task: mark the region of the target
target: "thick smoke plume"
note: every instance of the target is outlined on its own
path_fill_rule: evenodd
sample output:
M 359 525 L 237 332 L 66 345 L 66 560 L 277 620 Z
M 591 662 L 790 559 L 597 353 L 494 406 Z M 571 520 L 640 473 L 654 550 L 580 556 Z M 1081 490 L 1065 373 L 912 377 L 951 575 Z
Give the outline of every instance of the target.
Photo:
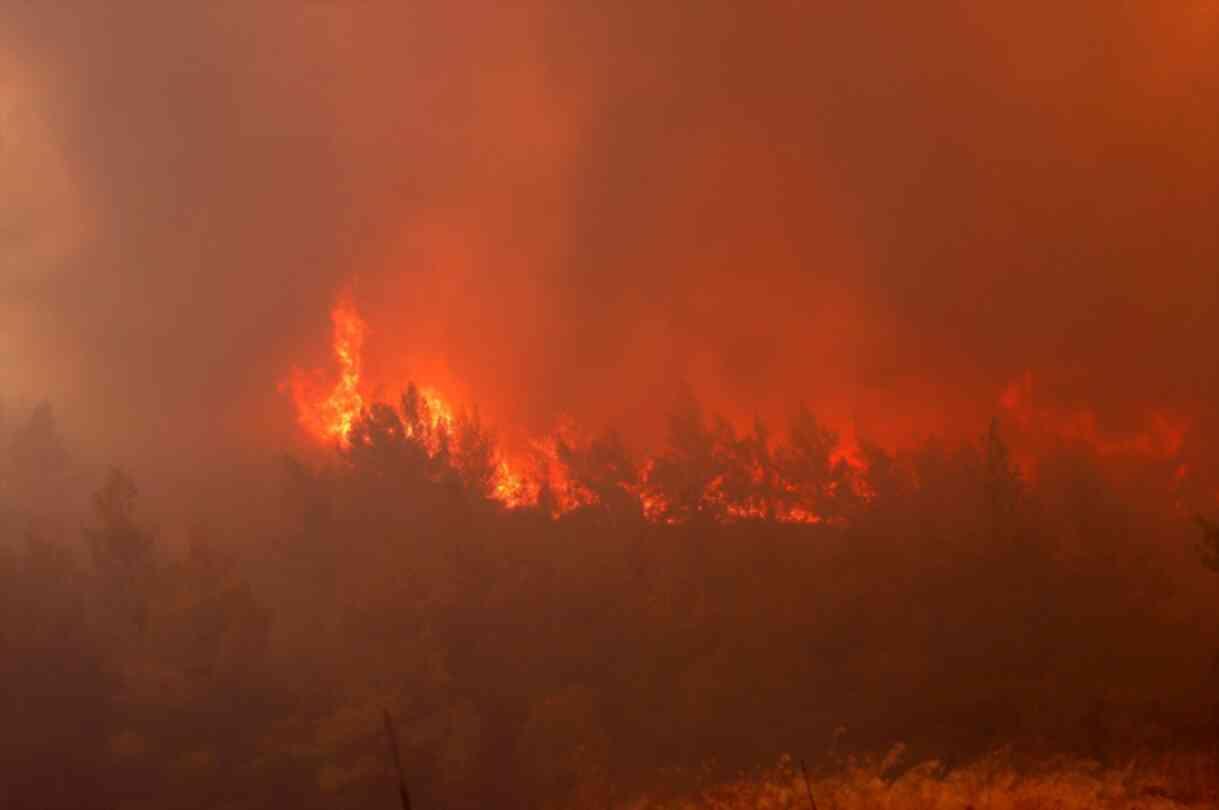
M 595 425 L 614 423 L 644 442 L 658 438 L 665 408 L 684 383 L 735 419 L 786 417 L 801 398 L 834 424 L 895 444 L 929 432 L 981 431 L 1007 385 L 1031 370 L 1040 396 L 1063 408 L 1086 407 L 1114 435 L 1137 434 L 1165 410 L 1188 418 L 1200 441 L 1219 400 L 1218 365 L 1201 350 L 1217 330 L 1217 13 L 1205 3 L 1186 8 L 1089 2 L 1053 11 L 1018 3 L 848 9 L 838 4 L 570 4 L 210 3 L 197 6 L 132 3 L 6 4 L 0 36 L 4 125 L 2 233 L 0 379 L 17 400 L 51 396 L 76 434 L 109 452 L 139 436 L 141 461 L 162 465 L 218 447 L 282 445 L 290 403 L 275 388 L 294 365 L 322 363 L 332 297 L 351 280 L 380 341 L 376 362 L 457 388 L 496 424 L 541 433 L 562 414 Z

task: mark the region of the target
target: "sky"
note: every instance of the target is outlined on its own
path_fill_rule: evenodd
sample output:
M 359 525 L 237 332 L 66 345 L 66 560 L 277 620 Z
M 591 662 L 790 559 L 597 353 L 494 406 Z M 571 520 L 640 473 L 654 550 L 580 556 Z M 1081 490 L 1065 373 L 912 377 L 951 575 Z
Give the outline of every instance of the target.
M 415 376 L 477 404 L 494 424 L 540 433 L 566 418 L 656 441 L 665 408 L 683 385 L 732 418 L 781 418 L 802 400 L 833 424 L 895 444 L 928 432 L 981 431 L 1014 380 L 1027 382 L 1046 411 L 1087 408 L 1113 436 L 1137 432 L 1167 412 L 1213 448 L 1219 383 L 1219 2 L 885 3 L 577 2 L 144 2 L 0 3 L 0 397 L 16 404 L 49 397 L 72 436 L 101 455 L 152 466 L 192 465 L 236 451 L 282 450 L 302 438 L 280 384 L 296 369 L 328 365 L 329 307 L 349 289 L 369 322 L 369 372 L 386 387 Z

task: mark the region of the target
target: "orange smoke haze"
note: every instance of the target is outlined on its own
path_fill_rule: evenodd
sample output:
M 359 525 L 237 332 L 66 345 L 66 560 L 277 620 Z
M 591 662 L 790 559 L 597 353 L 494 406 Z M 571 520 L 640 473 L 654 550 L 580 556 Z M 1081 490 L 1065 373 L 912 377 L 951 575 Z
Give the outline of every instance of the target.
M 1110 432 L 1100 426 L 1095 411 L 1087 406 L 1070 407 L 1038 404 L 1035 397 L 1033 372 L 1026 372 L 1005 388 L 999 399 L 1001 407 L 1024 437 L 1044 447 L 1051 443 L 1079 443 L 1087 446 L 1102 457 L 1125 456 L 1140 456 L 1156 459 L 1172 459 L 1180 456 L 1191 425 L 1190 419 L 1166 409 L 1154 410 L 1148 415 L 1145 428 L 1136 432 Z M 1031 470 L 1033 459 L 1026 462 L 1026 470 Z
M 1210 348 L 1219 330 L 1218 18 L 1208 6 L 1087 1 L 1051 9 L 1035 4 L 742 4 L 732 2 L 456 4 L 168 4 L 137 0 L 122 4 L 7 4 L 0 38 L 6 69 L 0 90 L 5 126 L 0 233 L 21 235 L 0 272 L 0 396 L 19 402 L 50 396 L 69 430 L 101 455 L 141 469 L 208 475 L 198 460 L 291 447 L 294 411 L 273 387 L 295 366 L 321 366 L 334 290 L 357 278 L 353 299 L 372 328 L 355 388 L 301 376 L 290 385 L 324 391 L 332 409 L 396 397 L 404 380 L 419 379 L 456 404 L 474 403 L 515 454 L 568 418 L 593 433 L 614 425 L 641 456 L 662 444 L 667 410 L 687 386 L 736 426 L 785 424 L 801 401 L 841 433 L 901 448 L 930 435 L 978 436 L 997 410 L 1015 423 L 1067 422 L 1047 433 L 1089 442 L 1108 453 L 1162 453 L 1185 424 L 1189 469 L 1219 474 L 1219 367 Z M 996 401 L 1028 369 L 1035 383 L 1034 414 Z
M 0 725 L 0 796 L 17 773 L 19 807 L 230 803 L 317 808 L 388 806 L 403 773 L 420 807 L 620 807 L 660 785 L 657 801 L 793 752 L 845 797 L 857 776 L 900 784 L 914 761 L 981 764 L 1014 785 L 1020 767 L 1063 753 L 1113 765 L 1198 748 L 1197 768 L 1143 799 L 1219 796 L 1219 598 L 1219 0 L 868 2 L 817 0 L 260 0 L 0 0 L 0 692 L 22 700 L 19 722 Z M 874 772 L 857 756 L 900 740 L 920 753 Z M 400 768 L 387 757 L 383 711 L 400 723 Z

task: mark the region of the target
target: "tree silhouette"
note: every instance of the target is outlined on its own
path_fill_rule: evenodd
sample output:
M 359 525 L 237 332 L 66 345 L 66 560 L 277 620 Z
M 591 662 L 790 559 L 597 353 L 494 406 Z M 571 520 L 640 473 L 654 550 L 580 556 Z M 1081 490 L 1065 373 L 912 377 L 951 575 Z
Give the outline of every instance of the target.
M 35 407 L 26 421 L 14 430 L 8 445 L 9 465 L 11 473 L 8 487 L 14 500 L 21 503 L 27 508 L 52 509 L 61 503 L 65 475 L 67 471 L 68 454 L 59 432 L 51 404 L 44 401 Z
M 66 462 L 67 453 L 57 428 L 53 410 L 50 403 L 43 401 L 34 408 L 25 424 L 16 430 L 11 440 L 9 449 L 11 461 L 15 468 L 31 476 L 50 476 L 60 471 Z
M 655 461 L 648 479 L 649 487 L 659 494 L 663 502 L 662 518 L 677 522 L 687 522 L 694 519 L 714 519 L 721 509 L 706 498 L 719 473 L 715 450 L 716 445 L 715 436 L 707 426 L 701 409 L 691 393 L 687 391 L 669 417 L 667 449 Z
M 93 552 L 95 564 L 104 569 L 128 569 L 147 565 L 152 558 L 153 540 L 151 534 L 135 522 L 135 507 L 138 490 L 133 480 L 124 471 L 113 467 L 108 473 L 104 485 L 93 495 L 93 505 L 98 524 L 96 528 L 84 530 Z
M 720 464 L 722 476 L 720 490 L 728 504 L 738 516 L 773 520 L 781 497 L 780 472 L 770 449 L 770 433 L 761 419 L 756 418 L 752 431 L 738 438 L 724 422 L 717 431 L 717 450 L 721 456 Z
M 1219 573 L 1219 524 L 1200 515 L 1196 519 L 1202 533 L 1202 537 L 1198 543 L 1197 549 L 1203 563 L 1208 569 Z
M 984 483 L 992 540 L 1010 539 L 1014 530 L 1013 521 L 1022 487 L 1020 475 L 1011 458 L 1010 451 L 1000 434 L 998 418 L 993 418 L 984 440 Z
M 834 461 L 833 454 L 840 442 L 837 433 L 821 425 L 809 409 L 802 404 L 791 424 L 788 442 L 777 451 L 777 465 L 786 484 L 781 496 L 786 510 L 801 509 L 828 520 L 841 517 L 853 495 L 853 474 L 849 465 L 843 460 Z
M 573 484 L 590 492 L 599 506 L 615 517 L 639 517 L 642 513 L 635 493 L 639 482 L 639 472 L 622 438 L 617 432 L 610 430 L 601 434 L 585 445 L 579 446 L 559 440 L 556 447 L 559 460 L 566 468 Z
M 97 526 L 83 530 L 91 551 L 95 568 L 100 578 L 104 599 L 121 624 L 141 631 L 146 627 L 148 606 L 156 565 L 153 535 L 135 521 L 135 507 L 138 491 L 133 480 L 119 468 L 111 468 L 103 485 L 92 497 Z
M 497 465 L 495 441 L 490 431 L 484 427 L 476 410 L 469 413 L 464 413 L 457 419 L 453 461 L 465 490 L 478 498 L 484 499 L 490 496 L 494 483 Z

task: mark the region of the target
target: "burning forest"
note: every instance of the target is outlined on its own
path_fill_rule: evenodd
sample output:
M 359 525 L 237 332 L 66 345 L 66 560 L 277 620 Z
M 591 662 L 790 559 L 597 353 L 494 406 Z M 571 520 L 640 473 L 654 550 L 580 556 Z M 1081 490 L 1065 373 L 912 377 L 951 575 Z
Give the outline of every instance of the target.
M 7 808 L 686 808 L 1178 810 L 1219 806 L 1219 240 L 1219 14 L 1212 4 L 1082 3 L 1049 12 L 1028 4 L 834 6 L 830 4 L 382 3 L 0 3 L 0 588 L 0 806 Z
M 581 508 L 598 509 L 614 503 L 651 521 L 673 524 L 699 518 L 719 521 L 749 519 L 812 524 L 843 519 L 848 502 L 867 500 L 866 476 L 857 448 L 843 446 L 834 431 L 821 427 L 807 410 L 802 408 L 787 443 L 776 447 L 761 421 L 741 437 L 723 417 L 704 425 L 697 402 L 688 399 L 673 428 L 686 449 L 702 454 L 703 469 L 695 472 L 669 455 L 634 461 L 619 437 L 611 431 L 591 438 L 565 423 L 550 437 L 529 439 L 526 453 L 509 457 L 496 446 L 491 430 L 482 424 L 475 409 L 456 410 L 439 392 L 407 382 L 398 402 L 375 401 L 362 377 L 362 352 L 368 328 L 348 294 L 336 304 L 331 314 L 337 379 L 327 389 L 324 373 L 295 370 L 283 388 L 291 392 L 301 428 L 321 445 L 329 444 L 348 458 L 384 445 L 416 458 L 434 476 L 456 475 L 476 494 L 510 509 L 540 508 L 556 518 Z

